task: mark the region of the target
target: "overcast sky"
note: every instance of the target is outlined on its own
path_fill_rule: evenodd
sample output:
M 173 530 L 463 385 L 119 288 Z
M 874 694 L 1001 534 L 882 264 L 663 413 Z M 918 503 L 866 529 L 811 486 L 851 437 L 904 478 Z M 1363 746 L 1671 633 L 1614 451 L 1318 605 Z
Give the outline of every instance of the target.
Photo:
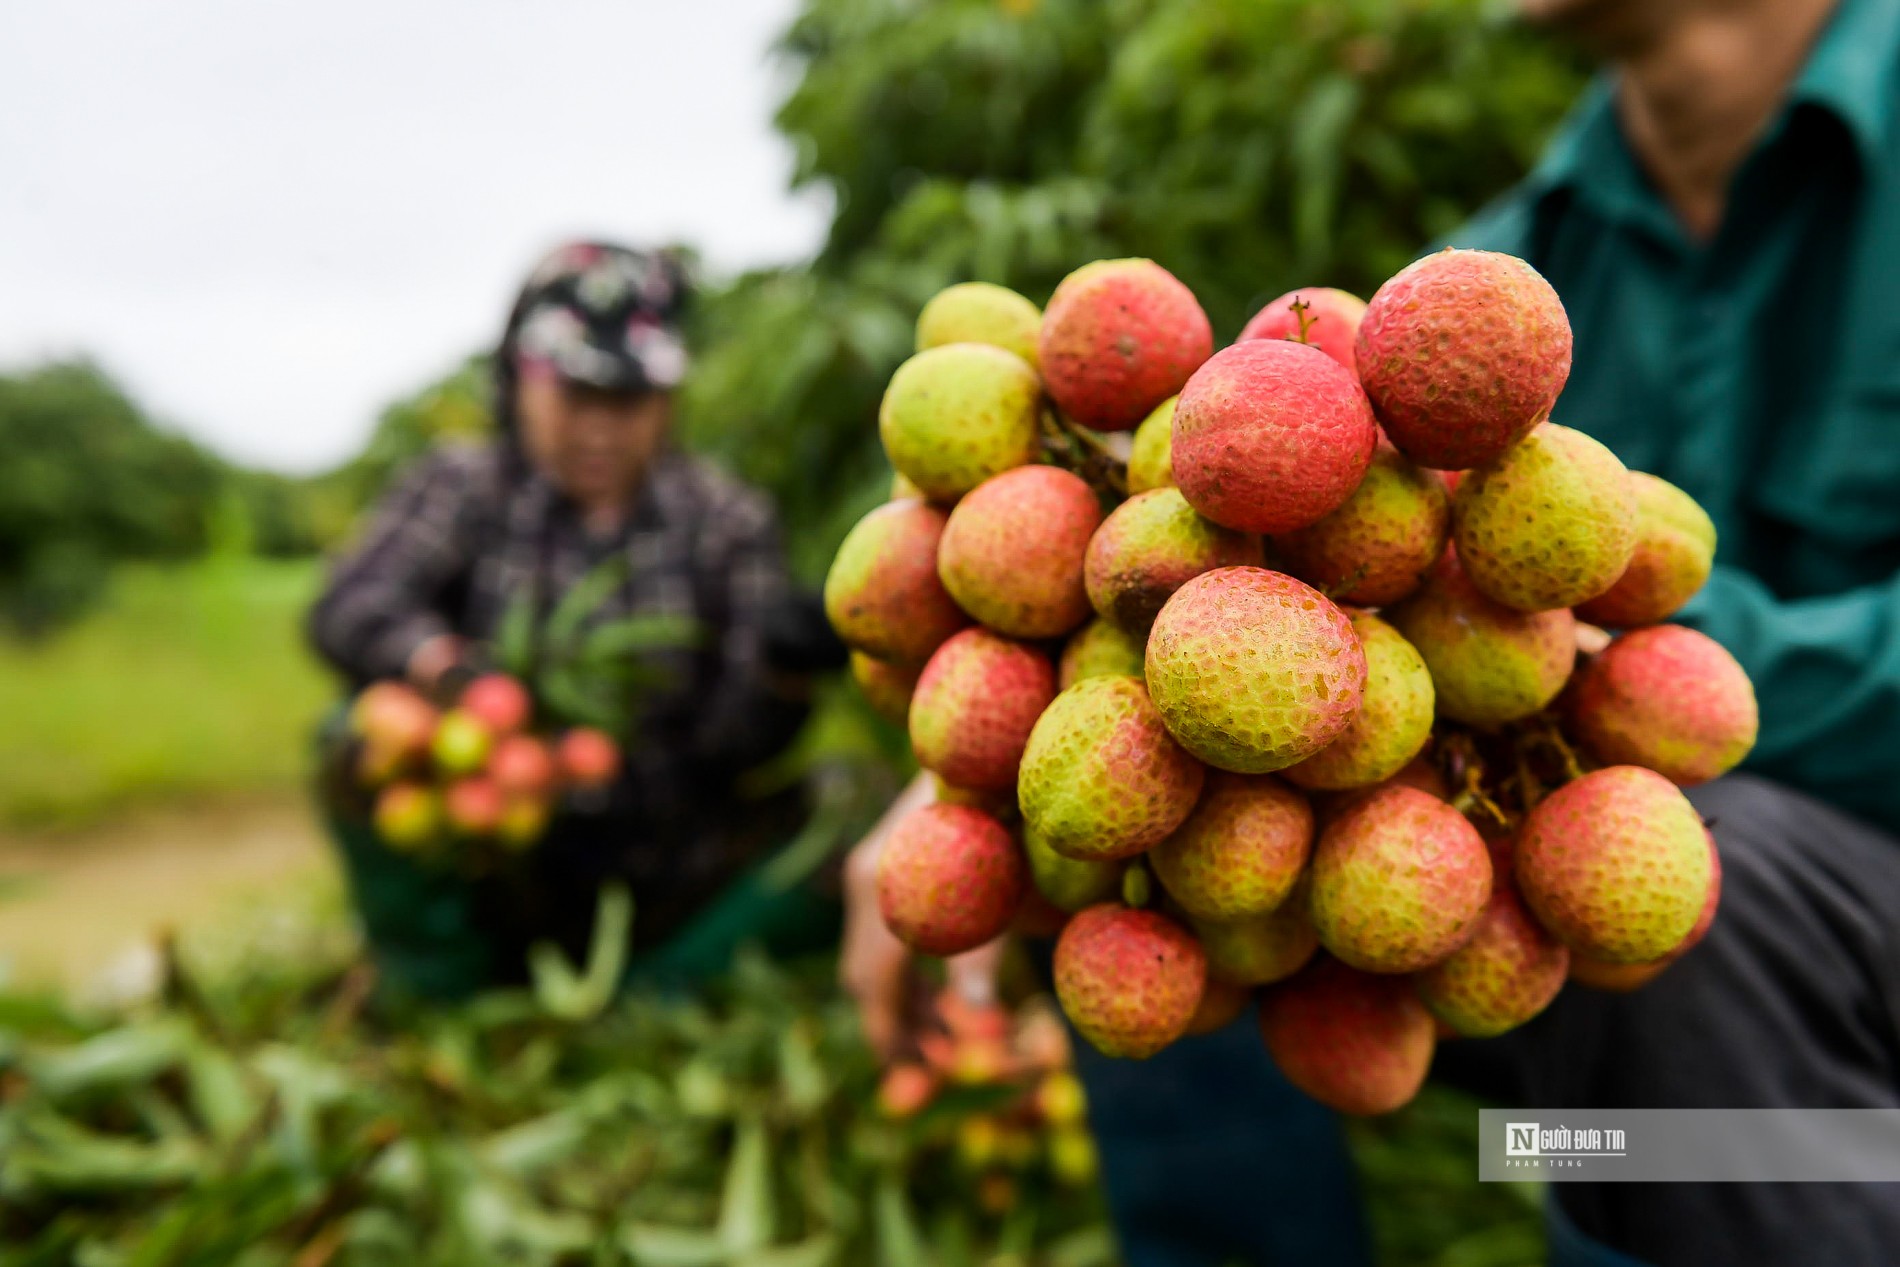
M 0 366 L 81 351 L 94 355 L 154 412 L 234 459 L 301 472 L 337 463 L 360 446 L 379 407 L 493 338 L 521 273 L 547 245 L 574 234 L 695 242 L 720 269 L 795 259 L 814 250 L 826 219 L 823 201 L 785 192 L 792 155 L 768 124 L 782 81 L 765 56 L 796 0 L 335 0 L 298 4 L 234 0 L 20 0 L 0 5 Z

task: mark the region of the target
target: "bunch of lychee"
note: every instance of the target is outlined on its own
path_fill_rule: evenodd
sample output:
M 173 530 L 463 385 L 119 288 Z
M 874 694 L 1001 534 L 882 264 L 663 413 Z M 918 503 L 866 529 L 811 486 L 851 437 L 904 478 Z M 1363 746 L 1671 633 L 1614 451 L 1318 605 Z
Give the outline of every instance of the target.
M 437 858 L 480 859 L 484 853 L 519 853 L 541 841 L 563 797 L 577 802 L 601 796 L 621 770 L 621 754 L 613 738 L 597 728 L 536 729 L 532 694 L 518 678 L 492 672 L 471 680 L 448 710 L 440 710 L 418 690 L 394 680 L 375 681 L 360 691 L 349 713 L 354 776 L 360 788 L 373 795 L 369 817 L 381 841 L 398 851 Z
M 917 354 L 895 373 L 879 414 L 899 488 L 845 539 L 827 583 L 827 607 L 871 703 L 907 725 L 916 760 L 939 779 L 942 796 L 897 825 L 882 849 L 877 888 L 886 923 L 917 951 L 953 955 L 1017 927 L 1056 933 L 1054 984 L 1074 1028 L 1106 1054 L 1139 1058 L 1233 1018 L 1256 998 L 1268 1049 L 1292 1081 L 1328 1105 L 1364 1114 L 1397 1108 L 1421 1085 L 1439 1036 L 1494 1036 L 1532 1019 L 1571 978 L 1598 988 L 1633 989 L 1690 949 L 1713 920 L 1720 871 L 1711 835 L 1680 789 L 1728 772 L 1751 750 L 1758 721 L 1751 682 L 1723 647 L 1670 619 L 1710 576 L 1716 529 L 1694 499 L 1550 418 L 1571 367 L 1571 332 L 1558 296 L 1529 264 L 1504 254 L 1450 249 L 1413 263 L 1364 303 L 1338 290 L 1297 291 L 1268 304 L 1231 347 L 1215 352 L 1209 322 L 1187 287 L 1150 260 L 1097 261 L 1068 276 L 1040 316 L 1026 298 L 987 284 L 952 287 L 924 310 Z
M 933 1023 L 918 1034 L 918 1058 L 896 1061 L 884 1071 L 877 1098 L 880 1113 L 890 1120 L 916 1123 L 917 1142 L 925 1149 L 952 1152 L 961 1168 L 976 1175 L 979 1201 L 990 1208 L 1014 1204 L 1018 1179 L 1038 1167 L 1063 1186 L 1084 1187 L 1096 1179 L 1098 1158 L 1086 1124 L 1086 1095 L 1072 1070 L 1069 1040 L 1061 1022 L 1038 995 L 1013 1013 L 997 1003 L 973 1004 L 946 988 L 935 1001 Z

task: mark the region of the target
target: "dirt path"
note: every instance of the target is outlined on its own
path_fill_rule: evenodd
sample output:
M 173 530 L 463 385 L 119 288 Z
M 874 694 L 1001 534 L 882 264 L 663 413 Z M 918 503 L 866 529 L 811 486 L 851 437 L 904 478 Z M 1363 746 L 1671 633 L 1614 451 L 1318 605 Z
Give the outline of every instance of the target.
M 83 991 L 103 973 L 150 943 L 158 930 L 187 928 L 251 901 L 266 901 L 294 886 L 337 884 L 333 861 L 306 801 L 287 799 L 147 814 L 81 832 L 52 836 L 0 837 L 0 959 L 14 981 L 56 984 Z

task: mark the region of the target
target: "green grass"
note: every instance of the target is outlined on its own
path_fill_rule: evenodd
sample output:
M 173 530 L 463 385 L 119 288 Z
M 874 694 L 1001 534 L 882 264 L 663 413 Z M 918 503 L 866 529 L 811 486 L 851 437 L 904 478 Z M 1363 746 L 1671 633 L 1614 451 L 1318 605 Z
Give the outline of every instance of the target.
M 299 623 L 319 577 L 315 561 L 280 562 L 241 557 L 215 557 L 180 566 L 127 568 L 117 576 L 106 601 L 76 624 L 43 643 L 0 643 L 0 828 L 79 826 L 143 804 L 215 798 L 291 788 L 307 771 L 309 735 L 335 688 L 306 650 Z

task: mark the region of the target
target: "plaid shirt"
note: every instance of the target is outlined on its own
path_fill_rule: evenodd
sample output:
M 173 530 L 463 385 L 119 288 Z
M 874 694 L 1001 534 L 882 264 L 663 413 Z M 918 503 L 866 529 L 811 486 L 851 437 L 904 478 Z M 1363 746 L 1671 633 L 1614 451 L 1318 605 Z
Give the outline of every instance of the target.
M 642 652 L 659 670 L 660 682 L 641 697 L 637 722 L 625 748 L 626 776 L 616 795 L 610 850 L 593 843 L 579 883 L 591 913 L 591 887 L 610 872 L 635 880 L 647 932 L 654 929 L 656 886 L 683 901 L 703 900 L 757 851 L 756 811 L 733 802 L 731 778 L 780 749 L 802 720 L 805 708 L 770 689 L 770 632 L 800 601 L 786 574 L 775 518 L 765 498 L 699 460 L 673 450 L 658 458 L 622 527 L 608 534 L 591 532 L 574 505 L 498 446 L 444 448 L 422 461 L 385 500 L 359 541 L 337 564 L 310 617 L 311 639 L 329 661 L 354 681 L 401 676 L 415 647 L 439 633 L 488 640 L 517 596 L 539 592 L 543 616 L 584 576 L 615 552 L 625 555 L 628 576 L 592 619 L 659 616 L 689 619 L 702 633 L 693 646 Z

